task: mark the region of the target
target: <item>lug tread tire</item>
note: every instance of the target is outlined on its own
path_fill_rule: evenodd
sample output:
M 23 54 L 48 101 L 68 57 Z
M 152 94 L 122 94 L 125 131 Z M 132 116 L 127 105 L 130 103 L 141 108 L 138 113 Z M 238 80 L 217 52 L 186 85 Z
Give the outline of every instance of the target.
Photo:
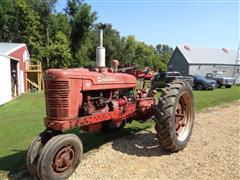
M 156 135 L 158 139 L 160 145 L 164 150 L 172 152 L 178 151 L 184 148 L 187 144 L 189 140 L 191 135 L 194 122 L 194 102 L 192 88 L 187 83 L 180 81 L 174 81 L 172 82 L 167 84 L 165 88 L 163 90 L 162 88 L 162 93 L 157 104 L 155 112 L 155 117 L 154 117 L 156 124 L 155 123 L 155 128 L 157 135 Z M 177 103 L 180 97 L 183 92 L 188 92 L 190 95 L 192 100 L 191 105 L 192 111 L 191 117 L 193 118 L 191 128 L 186 139 L 183 142 L 178 140 L 176 135 L 175 124 L 175 111 Z

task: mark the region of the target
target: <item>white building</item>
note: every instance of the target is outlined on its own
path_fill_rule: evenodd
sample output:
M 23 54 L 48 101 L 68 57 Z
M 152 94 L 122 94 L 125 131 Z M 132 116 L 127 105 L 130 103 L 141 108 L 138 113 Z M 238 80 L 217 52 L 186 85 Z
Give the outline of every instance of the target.
M 237 51 L 229 49 L 223 48 L 203 48 L 199 47 L 181 46 L 177 46 L 175 49 L 173 54 L 168 64 L 168 70 L 179 71 L 183 75 L 195 75 L 197 74 L 205 76 L 208 73 L 217 72 L 222 74 L 227 77 L 232 77 L 236 79 L 235 81 L 238 85 L 240 82 L 240 65 L 239 56 L 237 62 Z

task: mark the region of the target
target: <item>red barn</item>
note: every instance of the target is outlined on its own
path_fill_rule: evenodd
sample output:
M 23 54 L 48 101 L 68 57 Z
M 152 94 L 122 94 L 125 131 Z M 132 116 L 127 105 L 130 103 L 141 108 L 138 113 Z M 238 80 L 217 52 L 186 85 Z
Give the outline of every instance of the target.
M 26 44 L 20 43 L 0 43 L 0 82 L 1 86 L 0 91 L 0 105 L 5 103 L 11 100 L 13 96 L 18 96 L 27 91 L 27 87 L 26 70 L 29 64 L 30 57 Z

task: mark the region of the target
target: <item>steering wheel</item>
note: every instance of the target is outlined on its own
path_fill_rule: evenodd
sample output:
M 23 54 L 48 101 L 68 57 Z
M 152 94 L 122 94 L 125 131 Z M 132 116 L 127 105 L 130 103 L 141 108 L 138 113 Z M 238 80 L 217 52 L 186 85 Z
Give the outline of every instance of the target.
M 140 55 L 133 57 L 133 59 L 131 61 L 130 67 L 127 67 L 118 69 L 118 72 L 122 72 L 134 75 L 135 76 L 138 78 L 145 77 L 144 76 L 144 74 L 148 74 L 148 72 L 152 70 L 151 68 L 147 66 L 148 63 L 146 62 L 148 62 L 146 57 L 142 55 Z M 137 62 L 136 61 L 139 57 L 143 59 L 144 61 L 144 69 L 139 69 L 141 68 L 137 66 Z M 142 75 L 139 77 L 140 73 Z

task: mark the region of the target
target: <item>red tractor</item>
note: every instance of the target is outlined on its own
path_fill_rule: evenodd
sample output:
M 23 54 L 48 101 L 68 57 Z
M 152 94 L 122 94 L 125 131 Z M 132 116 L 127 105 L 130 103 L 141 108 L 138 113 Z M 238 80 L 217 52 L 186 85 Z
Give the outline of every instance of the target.
M 180 81 L 175 81 L 169 84 L 163 89 L 159 99 L 156 101 L 156 91 L 152 89 L 146 91 L 144 80 L 144 76 L 140 75 L 142 84 L 139 90 L 137 84 L 136 68 L 133 67 L 129 73 L 125 73 L 118 69 L 118 62 L 113 60 L 113 68 L 105 68 L 105 50 L 102 45 L 103 29 L 100 28 L 100 46 L 96 51 L 96 62 L 97 68 L 93 69 L 86 69 L 82 68 L 65 70 L 61 69 L 51 69 L 46 71 L 44 75 L 45 84 L 46 116 L 44 120 L 46 129 L 34 139 L 28 150 L 27 157 L 27 165 L 29 172 L 33 175 L 45 180 L 56 180 L 68 178 L 75 170 L 79 164 L 83 151 L 83 147 L 80 138 L 73 134 L 63 133 L 67 130 L 78 127 L 86 131 L 92 132 L 100 130 L 105 131 L 112 131 L 122 128 L 126 123 L 130 123 L 134 120 L 142 122 L 152 118 L 155 122 L 156 135 L 162 148 L 168 151 L 173 152 L 183 149 L 187 144 L 191 135 L 194 122 L 194 103 L 192 89 L 187 83 Z

